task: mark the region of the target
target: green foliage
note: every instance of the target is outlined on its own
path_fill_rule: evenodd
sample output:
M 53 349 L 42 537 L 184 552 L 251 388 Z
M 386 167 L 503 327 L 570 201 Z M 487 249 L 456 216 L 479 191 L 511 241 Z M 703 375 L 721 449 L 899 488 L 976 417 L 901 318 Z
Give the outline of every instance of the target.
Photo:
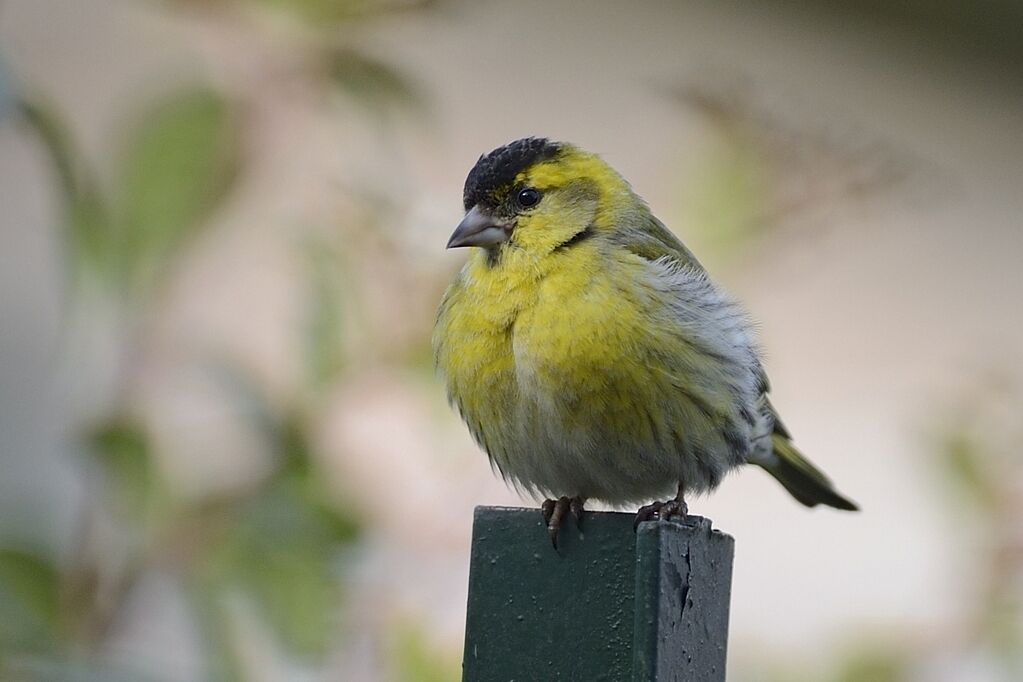
M 321 662 L 333 641 L 343 596 L 341 577 L 346 550 L 361 537 L 360 524 L 325 490 L 308 433 L 320 414 L 302 399 L 269 400 L 252 377 L 236 372 L 228 400 L 252 416 L 276 463 L 260 482 L 197 499 L 178 494 L 163 474 L 149 433 L 130 401 L 137 393 L 138 366 L 148 360 L 153 335 L 145 323 L 160 316 L 158 292 L 188 246 L 227 198 L 241 165 L 237 105 L 212 87 L 193 86 L 171 91 L 154 101 L 131 102 L 110 169 L 86 159 L 66 123 L 75 123 L 39 101 L 17 100 L 20 116 L 48 153 L 62 210 L 62 233 L 70 286 L 92 285 L 75 304 L 101 302 L 115 328 L 108 330 L 124 354 L 114 374 L 126 381 L 116 387 L 117 401 L 93 428 L 78 432 L 90 464 L 86 507 L 65 561 L 55 567 L 39 556 L 13 548 L 0 549 L 0 680 L 143 680 L 143 675 L 103 665 L 102 654 L 108 636 L 140 580 L 156 569 L 178 578 L 203 636 L 212 680 L 242 680 L 248 673 L 240 656 L 239 595 L 252 606 L 286 654 L 310 662 Z M 307 19 L 306 29 L 286 33 L 297 38 L 288 68 L 298 68 L 324 92 L 335 92 L 378 115 L 422 104 L 416 85 L 385 63 L 339 44 L 323 29 L 428 4 L 366 0 L 261 0 L 197 3 L 190 0 L 166 0 L 165 8 L 187 5 L 199 17 L 211 7 L 218 22 L 243 17 L 248 27 L 253 3 Z M 344 369 L 344 283 L 336 250 L 310 248 L 304 359 L 309 384 L 320 390 L 335 381 Z M 426 649 L 402 645 L 411 669 L 433 670 Z
M 102 470 L 109 484 L 108 489 L 124 515 L 135 520 L 145 520 L 166 497 L 151 451 L 147 436 L 140 426 L 125 418 L 117 418 L 100 425 L 86 436 L 89 451 Z
M 745 680 L 749 682 L 909 682 L 914 679 L 913 664 L 920 653 L 906 642 L 880 641 L 869 635 L 867 638 L 852 642 L 851 646 L 828 656 L 827 660 L 812 664 L 787 657 L 763 655 L 747 658 L 730 667 L 735 668 L 735 675 L 730 674 L 729 679 Z
M 47 648 L 57 634 L 58 622 L 58 571 L 49 561 L 36 553 L 8 547 L 0 549 L 0 658 L 5 651 L 30 651 Z
M 854 652 L 838 665 L 838 669 L 834 677 L 834 682 L 901 682 L 910 680 L 908 668 L 908 656 L 906 651 L 901 652 L 879 645 L 871 645 Z
M 121 190 L 118 195 L 117 216 L 121 223 L 119 239 L 111 247 L 119 251 L 117 259 L 128 283 L 142 284 L 166 264 L 176 247 L 195 231 L 207 214 L 222 199 L 234 176 L 237 163 L 237 146 L 228 107 L 219 95 L 208 89 L 191 89 L 176 93 L 155 105 L 140 121 L 128 139 L 122 165 Z
M 460 661 L 439 653 L 427 643 L 421 629 L 411 624 L 407 624 L 397 630 L 393 644 L 394 672 L 397 682 L 454 682 L 462 678 Z
M 940 462 L 948 478 L 958 493 L 975 506 L 988 507 L 997 500 L 997 480 L 993 480 L 994 473 L 991 469 L 991 463 L 985 456 L 984 448 L 968 430 L 960 428 L 950 430 L 943 434 L 937 450 Z
M 233 514 L 233 523 L 223 544 L 212 553 L 204 572 L 204 583 L 223 594 L 239 588 L 254 600 L 280 640 L 293 655 L 316 659 L 325 655 L 331 642 L 334 615 L 339 609 L 340 592 L 336 566 L 341 550 L 359 537 L 359 526 L 353 519 L 335 509 L 329 502 L 318 481 L 315 469 L 309 465 L 306 452 L 292 452 L 278 473 L 267 482 L 265 488 L 245 502 Z
M 230 366 L 217 366 L 218 374 L 236 401 L 246 409 L 277 458 L 277 466 L 260 487 L 239 498 L 219 502 L 226 518 L 224 535 L 197 567 L 197 585 L 207 599 L 203 608 L 204 630 L 224 647 L 229 618 L 225 611 L 226 596 L 240 591 L 251 599 L 290 655 L 318 661 L 327 651 L 334 633 L 333 620 L 340 607 L 339 561 L 346 547 L 358 540 L 361 529 L 357 520 L 339 509 L 322 482 L 305 420 L 296 412 L 279 415 L 250 376 Z M 221 679 L 237 679 L 236 664 L 222 655 L 213 665 L 221 670 Z
M 982 549 L 973 560 L 981 567 L 967 622 L 974 628 L 973 639 L 983 642 L 1007 679 L 1020 679 L 1023 674 L 1023 554 L 1019 531 L 1019 483 L 1023 478 L 1023 461 L 1016 452 L 1023 433 L 1018 416 L 1023 405 L 1023 387 L 1015 374 L 994 371 L 968 393 L 946 407 L 932 430 L 931 440 L 945 479 L 967 504 L 956 507 L 957 518 L 961 509 L 973 512 L 975 524 L 970 536 L 971 543 Z
M 228 107 L 220 96 L 204 87 L 181 90 L 156 103 L 132 128 L 127 137 L 114 197 L 103 196 L 96 174 L 78 150 L 65 126 L 52 110 L 38 102 L 25 101 L 21 107 L 24 118 L 35 131 L 51 156 L 65 213 L 64 223 L 70 260 L 79 272 L 94 273 L 116 292 L 137 297 L 151 288 L 160 272 L 166 268 L 176 249 L 200 226 L 210 210 L 223 198 L 232 181 L 237 163 L 237 146 Z
M 320 390 L 331 383 L 344 368 L 345 361 L 343 293 L 344 289 L 343 273 L 340 265 L 343 261 L 339 249 L 330 244 L 318 241 L 310 244 L 306 250 L 308 281 L 307 314 L 304 339 L 305 343 L 306 373 L 311 386 Z
M 698 235 L 719 258 L 738 252 L 737 248 L 756 235 L 761 227 L 758 218 L 763 210 L 765 186 L 760 162 L 753 150 L 730 141 L 708 155 L 693 183 L 691 190 L 687 195 L 694 227 L 700 231 Z
M 257 3 L 294 14 L 314 24 L 331 23 L 345 23 L 365 13 L 375 4 L 364 0 L 255 0 Z
M 254 600 L 281 642 L 293 655 L 318 659 L 327 652 L 334 630 L 333 618 L 339 607 L 339 587 L 333 567 L 338 542 L 346 541 L 353 532 L 338 532 L 346 523 L 306 503 L 294 489 L 284 486 L 257 500 L 242 512 L 242 517 L 224 547 L 214 555 L 210 567 L 212 580 L 222 594 L 238 586 Z
M 411 0 L 407 2 L 381 2 L 377 0 L 252 0 L 257 3 L 290 13 L 316 26 L 327 24 L 342 24 L 365 18 L 376 16 L 388 12 L 410 9 L 427 4 L 421 0 Z
M 331 50 L 325 56 L 326 75 L 329 82 L 342 94 L 359 104 L 378 112 L 395 109 L 420 107 L 423 102 L 422 96 L 414 85 L 398 71 L 383 62 L 351 49 L 342 47 Z

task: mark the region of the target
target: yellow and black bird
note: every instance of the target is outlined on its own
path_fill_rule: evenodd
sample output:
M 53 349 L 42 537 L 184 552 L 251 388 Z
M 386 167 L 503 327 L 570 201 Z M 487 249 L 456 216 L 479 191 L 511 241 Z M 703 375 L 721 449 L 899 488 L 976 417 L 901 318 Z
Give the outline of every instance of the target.
M 712 282 L 693 254 L 657 219 L 628 183 L 599 157 L 569 144 L 525 137 L 482 156 L 466 178 L 463 197 L 466 214 L 446 246 L 476 248 L 442 299 L 433 336 L 435 360 L 450 395 L 473 435 L 503 476 L 524 491 L 549 497 L 542 506 L 553 543 L 566 511 L 578 517 L 587 498 L 620 506 L 677 496 L 639 508 L 637 520 L 686 514 L 685 493 L 713 490 L 731 468 L 750 463 L 768 470 L 800 503 L 856 511 L 856 505 L 837 491 L 826 476 L 799 454 L 767 398 L 768 380 L 762 368 L 747 314 Z

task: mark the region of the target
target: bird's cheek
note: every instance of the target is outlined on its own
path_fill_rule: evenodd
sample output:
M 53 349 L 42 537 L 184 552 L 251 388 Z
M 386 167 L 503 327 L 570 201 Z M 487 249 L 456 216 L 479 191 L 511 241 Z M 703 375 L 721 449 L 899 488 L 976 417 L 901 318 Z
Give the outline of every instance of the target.
M 543 240 L 543 234 L 545 230 L 545 226 L 542 220 L 535 216 L 519 217 L 514 225 L 511 235 L 511 240 L 515 245 L 528 250 L 540 246 Z
M 526 250 L 546 253 L 551 251 L 571 237 L 572 233 L 561 226 L 549 226 L 531 223 L 527 226 L 519 226 L 512 235 L 512 240 L 516 245 Z

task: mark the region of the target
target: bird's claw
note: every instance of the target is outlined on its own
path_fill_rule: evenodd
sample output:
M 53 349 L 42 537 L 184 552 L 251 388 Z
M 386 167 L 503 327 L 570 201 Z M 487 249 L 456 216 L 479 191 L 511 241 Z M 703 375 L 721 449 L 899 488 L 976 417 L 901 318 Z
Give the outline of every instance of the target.
M 634 530 L 638 529 L 640 523 L 652 520 L 656 518 L 666 520 L 674 516 L 679 516 L 683 522 L 688 514 L 688 505 L 681 499 L 676 498 L 666 501 L 656 502 L 643 506 L 637 511 L 634 523 Z
M 583 510 L 585 500 L 581 497 L 577 496 L 570 499 L 569 504 L 569 509 L 578 530 L 581 530 Z
M 567 510 L 575 521 L 577 529 L 581 529 L 582 517 L 585 498 L 578 496 L 570 498 L 565 495 L 556 500 L 548 499 L 542 503 L 541 510 L 552 545 L 556 551 L 558 544 L 558 537 L 562 520 Z

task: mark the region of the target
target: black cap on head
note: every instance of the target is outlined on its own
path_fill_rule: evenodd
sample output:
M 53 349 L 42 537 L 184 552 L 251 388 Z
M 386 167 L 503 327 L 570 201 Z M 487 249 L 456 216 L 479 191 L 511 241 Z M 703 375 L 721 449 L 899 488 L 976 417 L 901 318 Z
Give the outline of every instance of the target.
M 518 140 L 496 149 L 480 158 L 467 176 L 464 188 L 463 198 L 465 209 L 481 203 L 493 205 L 497 203 L 496 195 L 500 189 L 509 186 L 521 171 L 539 162 L 553 158 L 562 149 L 559 144 L 544 138 L 529 137 Z

